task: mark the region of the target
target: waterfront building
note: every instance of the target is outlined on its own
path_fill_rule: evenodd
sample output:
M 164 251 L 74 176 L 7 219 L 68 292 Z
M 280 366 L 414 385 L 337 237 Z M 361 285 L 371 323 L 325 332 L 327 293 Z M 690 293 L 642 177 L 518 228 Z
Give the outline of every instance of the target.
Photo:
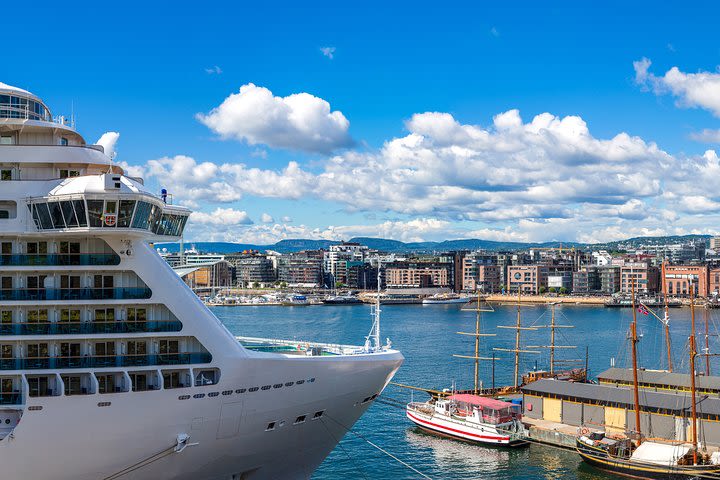
M 368 263 L 360 262 L 347 262 L 347 282 L 346 286 L 351 289 L 366 290 L 377 290 L 378 272 L 377 267 L 374 267 Z M 382 284 L 381 288 L 385 286 Z
M 634 284 L 635 293 L 639 295 L 647 295 L 657 293 L 659 284 L 659 271 L 657 267 L 652 266 L 646 261 L 626 261 L 620 268 L 620 292 L 624 294 L 630 294 Z
M 600 292 L 607 295 L 611 295 L 620 291 L 621 279 L 621 266 L 607 265 L 598 269 L 598 272 L 600 280 Z
M 405 268 L 394 266 L 388 266 L 385 270 L 385 279 L 387 288 L 416 288 L 447 287 L 451 286 L 447 268 L 440 268 L 428 266 L 424 267 L 419 266 L 412 268 L 411 267 Z
M 497 256 L 486 254 L 479 252 L 474 252 L 464 256 L 463 260 L 462 275 L 462 285 L 461 290 L 466 291 L 475 291 L 479 290 L 488 293 L 495 293 L 501 291 L 501 267 L 496 264 Z
M 570 271 L 554 271 L 556 272 L 549 273 L 547 279 L 547 286 L 549 291 L 560 292 L 558 291 L 567 292 L 571 292 L 573 285 L 573 273 Z
M 516 293 L 520 291 L 524 294 L 539 294 L 547 289 L 548 267 L 544 265 L 513 265 L 508 267 L 507 280 L 507 290 L 511 293 Z
M 195 291 L 208 290 L 216 288 L 224 288 L 233 286 L 235 282 L 233 280 L 233 271 L 234 267 L 226 260 L 219 260 L 219 261 L 180 267 L 174 269 L 187 285 Z
M 283 282 L 290 286 L 300 286 L 313 288 L 321 286 L 322 282 L 322 266 L 324 255 L 324 251 L 316 251 L 308 250 L 306 251 L 296 252 L 284 255 L 278 257 L 278 281 Z
M 277 278 L 273 261 L 267 255 L 253 254 L 248 255 L 229 255 L 225 258 L 235 266 L 237 285 L 244 287 L 250 287 L 255 284 L 265 285 L 272 284 Z
M 599 267 L 595 266 L 585 266 L 578 271 L 574 272 L 572 279 L 572 292 L 576 294 L 589 294 L 599 292 L 601 289 L 601 285 Z
M 708 277 L 709 277 L 708 288 L 708 296 L 713 296 L 717 297 L 720 296 L 720 267 L 712 267 L 714 268 L 709 268 L 709 272 Z
M 709 248 L 715 252 L 719 252 L 720 250 L 720 236 L 715 236 L 717 237 L 712 237 L 709 242 Z
M 347 262 L 363 262 L 367 259 L 369 252 L 368 247 L 355 242 L 343 242 L 336 245 L 331 245 L 327 251 L 323 252 L 323 269 L 324 273 L 328 278 L 327 284 L 332 287 L 337 283 L 344 284 L 348 284 L 347 269 Z
M 613 257 L 608 252 L 604 250 L 594 251 L 591 253 L 595 266 L 603 266 L 610 265 Z
M 669 296 L 680 297 L 685 297 L 690 295 L 690 285 L 694 287 L 695 296 L 704 297 L 708 297 L 709 270 L 706 265 L 665 265 L 665 275 L 663 279 L 664 284 L 663 287 Z

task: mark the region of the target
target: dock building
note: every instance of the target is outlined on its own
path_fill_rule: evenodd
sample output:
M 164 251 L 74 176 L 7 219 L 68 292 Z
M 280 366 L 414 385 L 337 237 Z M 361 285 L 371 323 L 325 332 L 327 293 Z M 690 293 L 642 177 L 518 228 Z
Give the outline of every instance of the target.
M 542 379 L 521 387 L 523 395 L 523 414 L 527 417 L 573 426 L 603 428 L 609 433 L 622 433 L 635 429 L 634 401 L 632 388 L 602 384 L 576 383 L 552 379 Z M 682 391 L 658 391 L 643 389 L 640 394 L 641 430 L 646 435 L 659 438 L 681 441 L 687 441 L 691 436 L 690 422 L 691 399 L 689 393 Z M 698 431 L 701 442 L 714 445 L 720 445 L 720 397 L 699 394 L 697 403 Z

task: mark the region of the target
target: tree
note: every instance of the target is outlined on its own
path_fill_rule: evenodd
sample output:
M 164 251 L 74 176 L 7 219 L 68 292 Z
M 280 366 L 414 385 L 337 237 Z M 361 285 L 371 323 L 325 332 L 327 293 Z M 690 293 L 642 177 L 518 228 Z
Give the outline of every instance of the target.
M 254 282 L 253 284 L 253 288 L 255 289 L 259 289 L 260 287 L 260 286 L 259 282 Z
M 556 288 L 554 287 L 550 287 L 548 291 L 550 292 L 548 293 L 556 293 Z
M 545 286 L 541 286 L 539 289 L 539 293 L 542 294 L 546 293 L 547 289 Z
M 287 283 L 283 281 L 284 282 L 280 282 L 280 288 L 287 288 Z
M 567 288 L 565 287 L 561 287 L 559 291 L 560 294 L 563 295 L 567 294 L 568 292 Z

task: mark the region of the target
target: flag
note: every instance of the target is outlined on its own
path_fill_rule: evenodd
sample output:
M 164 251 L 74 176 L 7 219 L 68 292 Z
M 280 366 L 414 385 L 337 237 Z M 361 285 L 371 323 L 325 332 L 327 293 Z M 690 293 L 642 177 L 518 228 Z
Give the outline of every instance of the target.
M 645 315 L 649 315 L 649 310 L 643 305 L 641 305 L 637 307 L 637 311 L 642 314 Z

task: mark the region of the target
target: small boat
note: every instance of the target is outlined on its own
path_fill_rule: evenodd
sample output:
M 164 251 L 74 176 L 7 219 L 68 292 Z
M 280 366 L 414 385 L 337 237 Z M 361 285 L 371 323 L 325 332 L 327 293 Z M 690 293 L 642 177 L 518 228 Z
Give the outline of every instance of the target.
M 422 301 L 423 304 L 464 304 L 470 301 L 469 297 L 462 296 L 454 294 L 437 294 L 424 298 Z
M 360 304 L 363 302 L 355 296 L 347 294 L 349 295 L 338 295 L 330 296 L 322 300 L 322 303 L 328 305 L 349 305 Z
M 281 301 L 283 306 L 303 306 L 310 305 L 308 298 L 304 295 L 293 294 L 293 295 L 288 296 L 285 300 Z
M 407 418 L 424 430 L 458 439 L 475 443 L 508 447 L 524 446 L 528 444 L 519 405 L 491 398 L 470 394 L 456 394 L 440 399 L 432 399 L 427 402 L 410 402 L 405 409 Z

